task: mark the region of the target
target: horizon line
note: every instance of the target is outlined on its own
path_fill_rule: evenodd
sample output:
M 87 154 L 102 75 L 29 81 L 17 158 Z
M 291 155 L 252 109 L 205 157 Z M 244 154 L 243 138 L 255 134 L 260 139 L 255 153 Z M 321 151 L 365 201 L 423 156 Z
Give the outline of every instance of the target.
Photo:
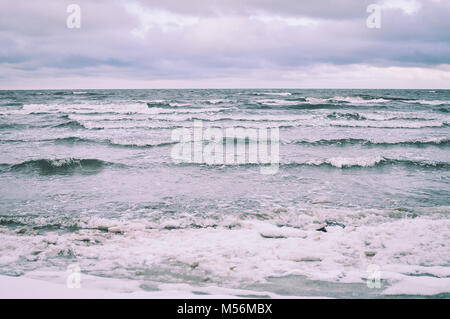
M 84 90 L 439 90 L 441 91 L 450 90 L 450 88 L 394 88 L 345 88 L 313 87 L 306 88 L 296 87 L 241 87 L 242 88 L 236 87 L 208 88 L 209 87 L 199 88 L 191 87 L 182 88 L 178 88 L 172 87 L 174 88 L 25 88 L 20 88 L 6 89 L 0 88 L 0 91 L 36 91 L 73 90 L 77 91 Z

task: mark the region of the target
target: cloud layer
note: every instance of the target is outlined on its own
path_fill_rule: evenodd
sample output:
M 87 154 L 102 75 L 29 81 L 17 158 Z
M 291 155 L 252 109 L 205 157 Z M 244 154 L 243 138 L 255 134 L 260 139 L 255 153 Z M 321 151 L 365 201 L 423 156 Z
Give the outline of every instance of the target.
M 81 29 L 69 29 L 66 25 L 68 2 L 59 0 L 21 1 L 3 0 L 0 5 L 0 88 L 123 88 L 188 87 L 315 87 L 438 88 L 450 88 L 450 1 L 426 0 L 333 0 L 315 1 L 285 0 L 271 1 L 267 0 L 115 1 L 76 1 L 81 9 Z M 367 6 L 374 2 L 381 7 L 381 29 L 370 29 L 366 27 Z

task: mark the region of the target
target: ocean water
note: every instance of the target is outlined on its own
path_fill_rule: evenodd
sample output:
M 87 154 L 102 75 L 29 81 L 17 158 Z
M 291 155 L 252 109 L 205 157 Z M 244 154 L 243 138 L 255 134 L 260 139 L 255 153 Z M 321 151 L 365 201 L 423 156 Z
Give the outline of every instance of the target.
M 186 284 L 201 294 L 211 287 L 225 288 L 242 295 L 242 290 L 293 296 L 361 297 L 418 296 L 448 296 L 450 289 L 450 90 L 225 90 L 86 90 L 0 91 L 0 275 L 27 276 L 36 272 L 66 271 L 69 265 L 78 264 L 82 274 L 131 282 L 140 290 L 158 290 L 164 284 Z M 172 152 L 179 143 L 172 138 L 173 130 L 193 127 L 194 121 L 201 121 L 204 127 L 223 129 L 232 127 L 266 129 L 279 129 L 279 170 L 274 174 L 262 174 L 258 163 L 218 164 L 174 162 Z

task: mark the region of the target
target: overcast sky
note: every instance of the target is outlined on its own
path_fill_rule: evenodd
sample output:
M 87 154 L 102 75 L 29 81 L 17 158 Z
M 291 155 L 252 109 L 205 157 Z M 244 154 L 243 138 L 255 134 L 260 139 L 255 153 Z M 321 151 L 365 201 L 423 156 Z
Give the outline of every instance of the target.
M 151 0 L 147 1 L 97 0 L 93 1 L 77 0 L 0 0 L 0 89 L 83 88 L 210 88 L 270 87 L 307 88 L 450 88 L 450 0 L 235 0 Z M 366 26 L 368 4 L 379 4 L 381 8 L 381 28 L 373 29 Z M 74 3 L 81 7 L 81 28 L 67 28 L 67 6 Z

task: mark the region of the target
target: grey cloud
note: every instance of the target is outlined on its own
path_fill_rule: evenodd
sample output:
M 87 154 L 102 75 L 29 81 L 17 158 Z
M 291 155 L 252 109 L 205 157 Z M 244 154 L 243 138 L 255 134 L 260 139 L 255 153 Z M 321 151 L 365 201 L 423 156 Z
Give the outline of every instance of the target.
M 160 10 L 199 18 L 198 23 L 167 31 L 153 26 L 143 31 L 143 38 L 133 37 L 132 30 L 142 27 L 139 18 L 126 10 L 124 1 L 77 1 L 82 9 L 82 28 L 75 30 L 68 29 L 65 25 L 67 1 L 43 0 L 34 2 L 5 0 L 0 3 L 0 67 L 11 77 L 21 78 L 26 70 L 29 77 L 48 74 L 89 76 L 93 74 L 115 77 L 127 76 L 142 79 L 155 79 L 188 78 L 218 76 L 243 76 L 254 70 L 278 70 L 282 72 L 300 67 L 304 68 L 323 63 L 340 66 L 357 64 L 377 66 L 416 66 L 427 67 L 450 63 L 450 22 L 447 17 L 450 12 L 450 3 L 446 1 L 436 2 L 429 0 L 422 0 L 422 8 L 418 13 L 411 15 L 404 14 L 401 10 L 384 10 L 382 16 L 382 28 L 376 30 L 365 27 L 367 5 L 374 1 L 352 1 L 336 0 L 320 1 L 258 0 L 240 1 L 236 0 L 218 1 L 195 0 L 191 1 L 139 1 L 143 11 Z M 314 26 L 295 26 L 283 23 L 282 17 L 317 19 L 318 24 Z M 279 17 L 281 21 L 266 23 L 249 17 L 257 14 Z

